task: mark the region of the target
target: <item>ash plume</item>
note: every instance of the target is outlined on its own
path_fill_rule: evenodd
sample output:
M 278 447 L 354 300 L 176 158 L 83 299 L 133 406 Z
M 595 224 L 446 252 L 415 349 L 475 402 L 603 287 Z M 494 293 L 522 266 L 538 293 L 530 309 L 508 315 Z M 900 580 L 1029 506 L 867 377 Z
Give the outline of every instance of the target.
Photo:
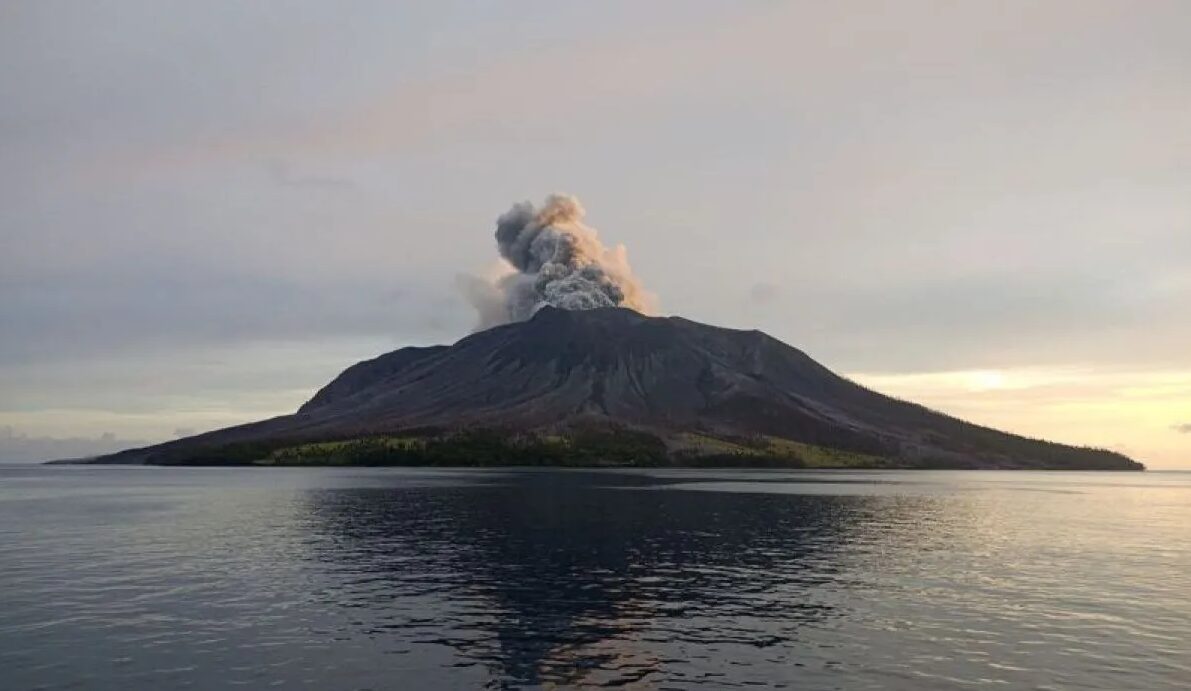
M 539 209 L 529 202 L 518 203 L 498 218 L 495 236 L 499 252 L 505 263 L 503 274 L 486 279 L 473 276 L 461 279 L 461 290 L 478 311 L 481 329 L 509 322 L 526 320 L 538 310 L 547 305 L 569 310 L 582 310 L 603 307 L 622 306 L 646 313 L 650 313 L 653 300 L 630 269 L 625 246 L 605 247 L 594 229 L 583 223 L 584 210 L 576 197 L 556 194 L 548 197 Z

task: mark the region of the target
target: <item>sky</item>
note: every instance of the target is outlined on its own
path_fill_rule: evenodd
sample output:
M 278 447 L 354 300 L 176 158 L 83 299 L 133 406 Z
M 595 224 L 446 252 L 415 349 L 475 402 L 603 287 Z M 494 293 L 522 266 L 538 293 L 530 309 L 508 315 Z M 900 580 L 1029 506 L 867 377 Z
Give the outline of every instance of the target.
M 119 448 L 290 412 L 346 365 L 404 345 L 454 342 L 474 327 L 476 316 L 458 290 L 459 276 L 493 270 L 495 219 L 513 203 L 559 192 L 578 195 L 605 243 L 620 243 L 663 314 L 768 332 L 866 385 L 981 423 L 1036 437 L 1121 450 L 1155 468 L 1191 467 L 1191 4 L 1184 2 L 701 2 L 205 2 L 28 0 L 0 4 L 0 459 L 10 461 Z

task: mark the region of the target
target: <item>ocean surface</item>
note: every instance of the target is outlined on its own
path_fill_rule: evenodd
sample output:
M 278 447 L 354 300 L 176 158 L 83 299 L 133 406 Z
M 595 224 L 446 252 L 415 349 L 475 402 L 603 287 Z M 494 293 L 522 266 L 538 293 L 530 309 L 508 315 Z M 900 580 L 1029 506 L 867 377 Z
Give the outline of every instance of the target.
M 627 688 L 931 689 L 936 688 L 1136 689 L 1191 688 L 1191 473 L 640 471 L 0 467 L 0 689 L 443 689 L 611 686 Z

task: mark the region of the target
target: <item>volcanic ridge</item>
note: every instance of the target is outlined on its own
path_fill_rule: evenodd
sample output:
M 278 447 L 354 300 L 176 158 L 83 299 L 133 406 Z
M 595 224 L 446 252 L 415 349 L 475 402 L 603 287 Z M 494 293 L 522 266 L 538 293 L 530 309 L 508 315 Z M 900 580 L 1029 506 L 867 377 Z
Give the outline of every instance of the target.
M 94 463 L 197 464 L 544 465 L 1109 469 L 1138 470 L 1144 466 L 1118 453 L 1035 440 L 976 425 L 865 388 L 826 369 L 804 353 L 761 332 L 719 328 L 676 317 L 651 317 L 623 307 L 569 310 L 546 305 L 528 319 L 485 329 L 448 346 L 403 348 L 349 367 L 292 414 L 83 461 Z

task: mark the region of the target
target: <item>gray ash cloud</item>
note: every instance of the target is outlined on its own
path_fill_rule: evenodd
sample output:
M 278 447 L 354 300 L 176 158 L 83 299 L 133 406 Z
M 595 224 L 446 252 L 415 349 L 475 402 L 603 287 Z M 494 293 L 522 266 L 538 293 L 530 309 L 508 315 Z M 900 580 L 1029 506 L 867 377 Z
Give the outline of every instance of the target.
M 622 306 L 645 312 L 651 311 L 652 298 L 632 271 L 623 244 L 608 248 L 600 240 L 596 231 L 583 223 L 584 209 L 574 196 L 550 195 L 540 208 L 527 201 L 519 203 L 498 218 L 495 235 L 498 251 L 512 271 L 491 280 L 468 276 L 461 282 L 464 292 L 479 314 L 481 328 L 527 319 L 546 305 L 569 310 Z

